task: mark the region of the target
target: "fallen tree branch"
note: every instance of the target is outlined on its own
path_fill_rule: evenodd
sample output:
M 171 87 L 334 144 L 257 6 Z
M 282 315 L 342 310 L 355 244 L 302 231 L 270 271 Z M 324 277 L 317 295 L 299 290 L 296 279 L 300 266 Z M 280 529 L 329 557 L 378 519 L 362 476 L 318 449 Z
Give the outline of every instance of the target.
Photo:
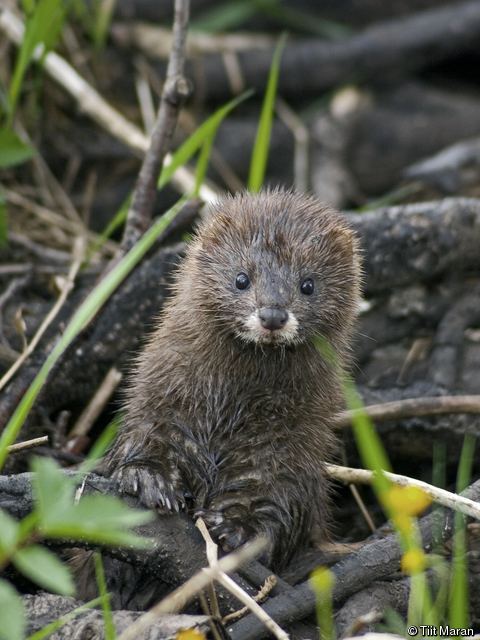
M 48 444 L 48 440 L 49 440 L 48 436 L 40 436 L 42 437 L 35 438 L 8 446 L 8 454 L 20 452 L 34 448 L 43 445 Z
M 420 69 L 451 57 L 476 46 L 480 33 L 480 4 L 475 0 L 428 10 L 404 17 L 387 20 L 373 25 L 350 37 L 335 41 L 323 41 L 319 39 L 307 39 L 290 43 L 283 52 L 279 80 L 279 93 L 285 97 L 321 93 L 330 88 L 352 82 L 375 80 L 379 76 L 390 75 L 395 72 Z M 230 94 L 228 75 L 221 57 L 213 55 L 194 62 L 199 64 L 204 89 L 208 99 L 225 100 Z M 246 86 L 262 91 L 266 84 L 272 57 L 273 49 L 238 53 L 238 63 Z

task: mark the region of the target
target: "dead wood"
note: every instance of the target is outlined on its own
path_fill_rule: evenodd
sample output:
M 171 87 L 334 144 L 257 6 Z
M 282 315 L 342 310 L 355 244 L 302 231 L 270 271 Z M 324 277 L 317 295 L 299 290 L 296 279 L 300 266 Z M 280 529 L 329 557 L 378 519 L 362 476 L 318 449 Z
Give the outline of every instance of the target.
M 474 47 L 480 34 L 480 8 L 476 0 L 459 4 L 427 10 L 416 14 L 383 22 L 368 27 L 360 33 L 339 41 L 329 42 L 312 39 L 290 42 L 283 53 L 279 81 L 279 92 L 286 97 L 312 95 L 349 82 L 370 81 L 385 75 L 392 76 L 428 66 Z M 197 82 L 207 99 L 224 100 L 231 94 L 229 78 L 223 60 L 220 56 L 209 56 L 195 62 L 191 72 L 197 71 Z M 263 92 L 268 75 L 273 51 L 241 52 L 238 61 L 245 85 Z
M 33 634 L 60 617 L 68 614 L 83 603 L 74 599 L 45 593 L 35 595 L 25 595 L 23 599 L 28 623 L 27 630 L 28 635 Z M 85 611 L 63 626 L 59 630 L 48 636 L 52 640 L 85 640 L 104 637 L 104 622 L 102 612 L 96 608 Z M 165 615 L 158 619 L 155 625 L 138 636 L 138 640 L 168 640 L 175 636 L 180 629 L 192 628 L 205 633 L 209 630 L 208 616 L 183 615 Z M 113 612 L 113 620 L 118 635 L 141 616 L 141 612 L 119 610 Z
M 480 244 L 480 200 L 458 198 L 429 203 L 424 203 L 379 209 L 359 215 L 350 214 L 348 218 L 355 230 L 359 233 L 364 254 L 365 282 L 366 293 L 372 295 L 390 289 L 414 283 L 430 282 L 443 275 L 451 273 L 459 274 L 463 271 L 478 268 L 480 263 L 480 255 L 478 251 Z

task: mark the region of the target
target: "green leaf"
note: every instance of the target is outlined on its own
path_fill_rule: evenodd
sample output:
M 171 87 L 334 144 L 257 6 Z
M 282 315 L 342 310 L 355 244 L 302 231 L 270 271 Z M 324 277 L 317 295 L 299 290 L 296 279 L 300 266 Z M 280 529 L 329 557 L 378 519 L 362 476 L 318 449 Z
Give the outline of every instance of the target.
M 248 186 L 250 190 L 255 192 L 259 191 L 263 184 L 265 175 L 270 142 L 274 108 L 275 104 L 280 66 L 281 57 L 287 36 L 284 33 L 280 38 L 274 52 L 260 118 L 250 164 L 250 168 L 248 182 Z
M 35 149 L 21 140 L 14 131 L 9 128 L 0 128 L 0 168 L 6 168 L 20 164 L 31 158 L 36 153 Z
M 18 539 L 19 526 L 16 520 L 14 519 L 7 513 L 4 510 L 0 509 L 0 557 L 4 554 L 9 556 L 11 551 L 15 546 Z
M 206 141 L 211 140 L 222 121 L 235 107 L 252 95 L 253 91 L 249 90 L 225 104 L 221 107 L 198 127 L 176 151 L 172 156 L 171 162 L 163 167 L 158 183 L 158 189 L 163 188 L 168 182 L 178 168 L 188 162 L 192 157 L 202 146 Z
M 0 640 L 23 640 L 25 628 L 25 613 L 23 603 L 15 589 L 6 581 L 0 579 Z
M 133 545 L 139 547 L 150 545 L 147 540 L 129 531 L 132 527 L 146 523 L 154 517 L 150 511 L 133 510 L 116 497 L 103 495 L 86 495 L 76 504 L 74 500 L 75 482 L 73 478 L 67 476 L 53 460 L 44 458 L 35 458 L 32 464 L 34 474 L 32 482 L 35 497 L 36 511 L 38 515 L 38 528 L 45 537 L 56 538 L 67 538 L 119 545 Z
M 31 467 L 34 473 L 32 481 L 32 486 L 35 497 L 36 512 L 39 518 L 39 526 L 43 529 L 48 527 L 48 523 L 62 517 L 64 513 L 70 509 L 73 503 L 75 491 L 73 481 L 66 476 L 52 459 L 35 457 L 32 461 Z
M 121 419 L 120 416 L 116 416 L 104 429 L 93 445 L 84 461 L 80 466 L 79 470 L 79 474 L 85 474 L 91 471 L 96 465 L 98 461 L 106 452 L 114 441 L 119 425 Z
M 9 99 L 10 123 L 14 113 L 24 76 L 27 69 L 34 55 L 37 46 L 43 43 L 44 47 L 43 55 L 55 46 L 60 34 L 70 3 L 63 0 L 38 0 L 33 11 L 27 19 L 25 31 L 17 58 L 10 86 Z
M 66 510 L 61 513 L 56 513 L 42 526 L 42 532 L 49 537 L 64 537 L 100 543 L 118 545 L 133 545 L 139 547 L 149 547 L 150 541 L 127 530 L 150 521 L 155 517 L 152 512 L 131 509 L 119 499 L 113 496 L 97 495 L 87 495 L 81 499 L 79 503 L 72 505 Z
M 75 588 L 71 573 L 67 567 L 51 552 L 39 545 L 32 545 L 17 551 L 12 558 L 13 563 L 21 573 L 40 586 L 52 592 L 68 596 L 72 596 L 75 592 Z
M 0 436 L 0 468 L 2 467 L 8 454 L 8 446 L 15 441 L 31 408 L 42 388 L 51 370 L 62 354 L 80 332 L 93 318 L 119 285 L 138 263 L 145 254 L 153 245 L 158 237 L 171 222 L 185 202 L 185 198 L 182 198 L 158 220 L 151 227 L 128 253 L 105 277 L 91 292 L 77 310 L 65 329 L 61 337 L 51 352 L 22 398 L 15 411 Z

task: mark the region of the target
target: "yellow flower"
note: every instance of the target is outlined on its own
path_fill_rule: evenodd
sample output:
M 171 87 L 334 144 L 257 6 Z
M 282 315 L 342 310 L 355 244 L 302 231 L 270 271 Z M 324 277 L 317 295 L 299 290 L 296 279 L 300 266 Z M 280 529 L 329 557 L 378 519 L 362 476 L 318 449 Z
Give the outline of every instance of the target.
M 332 589 L 335 581 L 335 577 L 333 573 L 327 568 L 322 566 L 323 567 L 319 567 L 313 571 L 310 577 L 310 581 L 315 591 L 324 593 L 325 592 L 330 592 Z
M 188 629 L 177 632 L 176 636 L 176 640 L 206 640 L 206 636 L 201 632 L 195 629 Z
M 426 556 L 421 549 L 416 548 L 408 551 L 403 555 L 401 562 L 401 568 L 403 572 L 409 575 L 413 575 L 421 572 L 425 569 L 426 565 Z
M 400 512 L 392 514 L 392 521 L 395 527 L 399 532 L 405 536 L 409 536 L 413 531 L 413 521 L 410 516 Z
M 388 491 L 385 500 L 389 508 L 396 514 L 402 514 L 410 516 L 416 516 L 422 513 L 431 503 L 431 498 L 420 488 L 412 486 L 403 487 L 393 485 Z

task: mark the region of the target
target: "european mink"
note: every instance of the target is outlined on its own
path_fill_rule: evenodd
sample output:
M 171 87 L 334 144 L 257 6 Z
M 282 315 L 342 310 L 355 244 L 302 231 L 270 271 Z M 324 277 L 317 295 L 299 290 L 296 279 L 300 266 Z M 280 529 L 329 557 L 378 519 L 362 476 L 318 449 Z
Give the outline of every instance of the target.
M 334 440 L 329 420 L 342 407 L 342 392 L 338 369 L 314 347 L 314 338 L 319 335 L 333 347 L 339 367 L 344 364 L 358 304 L 360 271 L 356 238 L 342 217 L 312 197 L 289 191 L 271 190 L 256 194 L 243 193 L 220 200 L 201 223 L 176 276 L 172 297 L 166 304 L 157 327 L 139 357 L 127 396 L 124 426 L 108 458 L 107 469 L 118 481 L 121 492 L 137 495 L 146 506 L 168 511 L 186 509 L 204 518 L 212 534 L 226 551 L 235 548 L 258 533 L 268 538 L 267 560 L 274 569 L 284 566 L 298 549 L 307 544 L 313 528 L 325 532 L 328 512 L 327 483 L 321 466 L 333 454 Z

